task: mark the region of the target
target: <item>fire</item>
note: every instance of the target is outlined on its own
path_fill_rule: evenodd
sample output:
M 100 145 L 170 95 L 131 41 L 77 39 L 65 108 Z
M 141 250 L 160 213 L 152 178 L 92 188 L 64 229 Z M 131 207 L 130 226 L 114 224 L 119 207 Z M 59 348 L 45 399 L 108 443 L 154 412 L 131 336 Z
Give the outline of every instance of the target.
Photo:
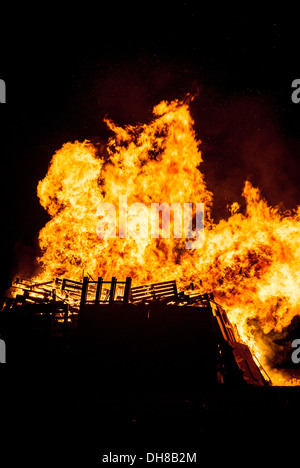
M 242 213 L 238 203 L 233 203 L 228 219 L 215 223 L 211 215 L 213 195 L 207 188 L 201 169 L 202 157 L 193 127 L 194 123 L 187 102 L 162 102 L 153 109 L 154 118 L 150 123 L 122 128 L 110 120 L 105 120 L 113 135 L 109 140 L 105 154 L 100 154 L 89 141 L 67 143 L 53 155 L 47 175 L 38 185 L 37 191 L 41 204 L 48 212 L 51 218 L 39 233 L 39 241 L 41 249 L 39 281 L 65 276 L 79 281 L 85 272 L 95 279 L 99 276 L 106 278 L 115 276 L 121 280 L 130 275 L 134 285 L 176 279 L 179 288 L 186 288 L 192 281 L 199 292 L 212 292 L 225 308 L 232 323 L 236 326 L 241 337 L 266 366 L 273 346 L 262 338 L 272 331 L 280 333 L 299 314 L 300 284 L 300 207 L 293 214 L 268 206 L 258 190 L 246 180 L 243 193 L 247 208 Z M 192 250 L 185 249 L 185 237 L 153 238 L 148 236 L 104 238 L 97 237 L 98 211 L 99 203 L 111 203 L 118 208 L 119 196 L 126 196 L 128 204 L 141 203 L 149 206 L 153 203 L 205 203 L 205 241 L 200 248 Z M 282 383 L 273 369 L 267 369 L 276 383 Z
M 131 276 L 136 285 L 151 281 L 159 281 L 163 278 L 175 278 L 184 286 L 192 268 L 191 258 L 185 248 L 184 239 L 152 238 L 99 239 L 96 230 L 99 219 L 97 212 L 100 203 L 107 202 L 119 207 L 119 196 L 126 196 L 128 205 L 140 202 L 150 206 L 152 202 L 180 203 L 189 202 L 205 204 L 207 220 L 213 196 L 206 188 L 202 174 L 197 168 L 202 161 L 193 129 L 193 123 L 187 106 L 178 102 L 167 103 L 163 102 L 154 109 L 155 118 L 149 125 L 129 126 L 124 129 L 107 120 L 108 125 L 114 133 L 108 144 L 108 157 L 97 155 L 94 147 L 88 142 L 67 143 L 53 157 L 46 178 L 38 184 L 38 193 L 42 206 L 48 211 L 52 218 L 40 232 L 40 244 L 43 254 L 40 260 L 43 267 L 41 279 L 50 279 L 56 276 L 67 275 L 75 279 L 81 279 L 83 270 L 95 278 L 99 276 L 108 277 L 113 273 L 117 277 Z

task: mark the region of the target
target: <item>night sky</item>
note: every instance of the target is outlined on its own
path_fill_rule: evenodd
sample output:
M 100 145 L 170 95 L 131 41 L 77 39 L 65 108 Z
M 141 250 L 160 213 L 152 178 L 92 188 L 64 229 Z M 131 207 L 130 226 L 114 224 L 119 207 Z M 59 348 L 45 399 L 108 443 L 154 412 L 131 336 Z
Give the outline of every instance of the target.
M 6 16 L 7 27 L 1 33 L 0 78 L 6 81 L 7 103 L 0 106 L 1 166 L 1 292 L 5 289 L 20 266 L 30 274 L 34 265 L 33 260 L 37 252 L 37 234 L 49 218 L 39 203 L 36 193 L 37 182 L 46 175 L 49 162 L 55 151 L 68 141 L 89 139 L 95 144 L 104 145 L 110 135 L 102 119 L 107 116 L 121 125 L 150 121 L 153 106 L 163 99 L 183 99 L 187 93 L 198 93 L 191 106 L 197 137 L 202 140 L 201 149 L 204 161 L 201 168 L 209 189 L 214 193 L 214 216 L 216 221 L 227 214 L 226 206 L 234 201 L 242 202 L 241 194 L 246 178 L 260 188 L 264 197 L 273 205 L 281 204 L 290 209 L 300 204 L 300 104 L 294 104 L 291 99 L 293 79 L 300 78 L 299 54 L 300 34 L 295 11 L 286 21 L 280 14 L 276 19 L 270 14 L 264 17 L 234 12 L 223 13 L 216 8 L 211 14 L 203 13 L 198 5 L 188 1 L 175 4 L 153 3 L 136 7 L 124 2 L 120 8 L 116 3 L 104 7 L 95 3 L 93 9 L 83 5 L 64 8 L 46 6 L 41 10 L 29 11 L 27 6 Z

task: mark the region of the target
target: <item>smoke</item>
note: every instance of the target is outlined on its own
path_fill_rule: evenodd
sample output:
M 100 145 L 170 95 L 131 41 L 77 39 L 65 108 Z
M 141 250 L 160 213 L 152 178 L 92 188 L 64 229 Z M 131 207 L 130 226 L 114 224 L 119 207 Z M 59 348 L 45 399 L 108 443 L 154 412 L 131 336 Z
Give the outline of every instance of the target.
M 253 185 L 259 187 L 263 195 L 273 207 L 281 204 L 283 208 L 292 209 L 296 207 L 300 198 L 299 181 L 299 164 L 295 157 L 294 139 L 285 134 L 273 98 L 256 95 L 234 95 L 225 97 L 214 89 L 202 89 L 202 91 L 192 104 L 191 108 L 195 121 L 195 128 L 199 137 L 202 141 L 201 148 L 204 162 L 202 168 L 209 188 L 214 194 L 214 215 L 217 220 L 226 217 L 226 207 L 237 200 L 243 207 L 242 191 L 245 180 L 249 180 Z
M 198 94 L 190 106 L 195 123 L 194 127 L 201 142 L 200 148 L 204 159 L 201 170 L 204 174 L 209 188 L 214 194 L 214 216 L 217 221 L 228 214 L 226 206 L 238 200 L 243 206 L 242 191 L 245 180 L 249 180 L 254 186 L 260 187 L 263 195 L 273 207 L 280 204 L 291 210 L 300 198 L 299 182 L 300 164 L 297 159 L 297 145 L 294 137 L 288 134 L 276 96 L 265 90 L 243 88 L 239 83 L 238 90 L 221 88 L 220 81 L 204 67 L 197 68 L 186 59 L 172 61 L 165 57 L 163 61 L 153 55 L 146 52 L 142 55 L 112 62 L 104 67 L 104 63 L 91 64 L 87 73 L 78 77 L 78 89 L 74 86 L 74 93 L 66 108 L 73 112 L 64 119 L 69 121 L 69 125 L 78 125 L 76 116 L 80 115 L 86 133 L 82 135 L 82 123 L 80 133 L 75 139 L 108 138 L 109 134 L 102 118 L 106 116 L 122 126 L 149 122 L 152 118 L 152 109 L 159 101 L 166 100 L 183 99 L 188 94 Z M 85 81 L 86 89 L 83 93 L 83 84 L 79 85 L 80 78 Z
M 99 129 L 99 116 L 105 115 L 122 125 L 150 122 L 153 105 L 163 100 L 183 99 L 189 93 L 198 95 L 189 106 L 195 122 L 194 128 L 201 143 L 200 147 L 203 157 L 202 169 L 209 188 L 214 194 L 214 216 L 216 220 L 223 219 L 228 213 L 226 207 L 236 201 L 243 205 L 242 192 L 245 180 L 249 180 L 254 186 L 260 187 L 263 195 L 272 206 L 282 205 L 288 209 L 293 209 L 300 197 L 299 181 L 300 165 L 297 159 L 297 145 L 294 137 L 288 133 L 275 96 L 266 91 L 248 89 L 236 91 L 223 90 L 210 84 L 215 82 L 204 69 L 202 74 L 186 62 L 174 64 L 167 61 L 160 63 L 144 56 L 143 59 L 116 63 L 104 72 L 100 66 L 95 68 L 93 77 L 90 83 L 91 91 L 88 104 L 93 110 Z M 107 137 L 107 130 L 103 124 L 100 130 Z

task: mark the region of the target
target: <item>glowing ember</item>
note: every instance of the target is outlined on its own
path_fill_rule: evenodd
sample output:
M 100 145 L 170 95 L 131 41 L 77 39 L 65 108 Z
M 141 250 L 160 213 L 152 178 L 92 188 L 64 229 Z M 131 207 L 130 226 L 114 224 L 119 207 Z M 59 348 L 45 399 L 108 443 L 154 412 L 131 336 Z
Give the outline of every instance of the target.
M 238 203 L 232 204 L 230 217 L 215 224 L 211 218 L 212 195 L 207 189 L 200 168 L 202 159 L 193 127 L 193 122 L 186 102 L 162 102 L 154 108 L 154 120 L 147 125 L 119 127 L 109 120 L 105 120 L 114 135 L 109 141 L 106 155 L 98 154 L 94 146 L 88 142 L 66 143 L 53 157 L 46 178 L 38 183 L 38 195 L 42 205 L 52 218 L 40 232 L 39 238 L 42 255 L 40 259 L 41 272 L 36 279 L 41 281 L 64 276 L 78 281 L 82 278 L 83 270 L 94 278 L 116 276 L 119 280 L 131 275 L 134 285 L 176 279 L 179 288 L 187 287 L 191 282 L 202 292 L 212 292 L 228 312 L 231 322 L 236 325 L 240 335 L 265 366 L 272 347 L 261 337 L 272 331 L 281 332 L 299 312 L 300 286 L 300 208 L 292 215 L 271 207 L 261 197 L 259 190 L 246 181 L 243 193 L 246 203 L 245 213 L 241 213 Z M 148 206 L 152 203 L 205 203 L 205 241 L 201 248 L 193 250 L 185 249 L 185 238 L 153 238 L 149 237 L 101 239 L 97 236 L 96 228 L 100 218 L 97 210 L 100 202 L 111 203 L 118 207 L 120 195 L 127 197 L 128 204 L 140 202 Z M 275 372 L 267 368 L 274 383 L 285 383 Z

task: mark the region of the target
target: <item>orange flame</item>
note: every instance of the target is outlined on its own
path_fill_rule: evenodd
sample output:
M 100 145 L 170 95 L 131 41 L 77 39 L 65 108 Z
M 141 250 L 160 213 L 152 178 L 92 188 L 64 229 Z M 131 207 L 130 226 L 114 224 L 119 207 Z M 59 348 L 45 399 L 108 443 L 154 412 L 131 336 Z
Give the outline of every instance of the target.
M 246 203 L 245 214 L 241 213 L 239 205 L 235 202 L 231 207 L 231 214 L 228 219 L 215 224 L 211 217 L 212 193 L 208 191 L 200 170 L 202 158 L 194 130 L 188 104 L 176 100 L 169 103 L 164 101 L 153 109 L 154 119 L 147 125 L 119 127 L 110 120 L 105 121 L 113 133 L 107 145 L 107 154 L 98 154 L 95 147 L 87 141 L 67 143 L 53 156 L 47 175 L 38 185 L 38 195 L 41 203 L 51 216 L 50 220 L 40 232 L 39 239 L 42 255 L 38 260 L 41 266 L 40 280 L 47 280 L 59 276 L 66 276 L 73 279 L 81 279 L 83 270 L 95 278 L 115 276 L 120 279 L 131 276 L 135 285 L 165 280 L 176 279 L 180 288 L 187 287 L 192 281 L 201 292 L 214 292 L 215 296 L 227 310 L 230 319 L 236 326 L 242 338 L 265 365 L 271 348 L 261 339 L 261 335 L 274 331 L 281 332 L 299 312 L 300 284 L 299 262 L 300 258 L 300 209 L 293 215 L 268 206 L 258 190 L 247 181 L 243 193 Z M 140 202 L 150 206 L 152 202 L 181 203 L 205 203 L 205 239 L 202 247 L 194 250 L 185 249 L 184 239 L 143 237 L 137 238 L 99 238 L 96 231 L 99 215 L 97 211 L 100 202 L 108 202 L 117 207 L 120 195 L 125 195 L 129 204 Z M 276 383 L 284 383 L 272 369 L 267 369 Z

